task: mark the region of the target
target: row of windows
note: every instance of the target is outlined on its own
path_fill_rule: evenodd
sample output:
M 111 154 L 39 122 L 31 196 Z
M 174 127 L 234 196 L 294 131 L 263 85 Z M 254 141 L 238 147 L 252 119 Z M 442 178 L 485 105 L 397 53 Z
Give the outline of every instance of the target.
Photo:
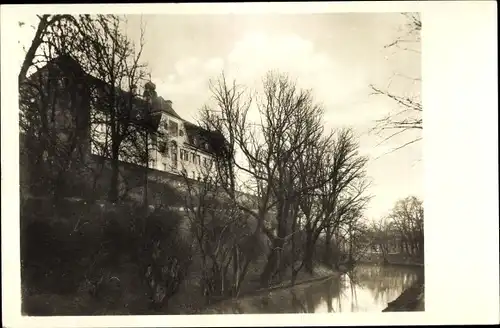
M 201 156 L 197 154 L 194 152 L 190 152 L 184 149 L 180 149 L 180 159 L 184 161 L 193 163 L 197 165 L 201 165 L 203 161 L 203 165 L 206 167 L 210 165 L 211 163 L 210 159 L 204 157 L 202 161 Z M 176 148 L 175 150 L 173 149 L 172 155 L 172 159 L 175 164 L 177 157 Z
M 158 150 L 159 152 L 164 154 L 168 154 L 168 147 L 166 142 L 160 142 L 158 146 Z M 194 161 L 192 156 L 194 156 L 194 154 L 193 152 L 191 158 L 187 150 L 182 150 L 181 148 L 181 159 L 184 159 L 184 157 L 186 161 Z M 156 142 L 153 141 L 153 148 L 156 148 Z M 208 145 L 207 143 L 205 148 L 208 149 Z M 183 155 L 183 153 L 184 152 L 187 154 Z
M 180 128 L 179 129 L 178 123 L 177 123 L 173 121 L 166 121 L 164 124 L 164 129 L 168 131 L 170 135 L 174 137 L 178 136 L 183 137 L 184 135 L 184 130 Z M 209 150 L 209 144 L 206 142 L 202 141 L 197 138 L 193 136 L 189 136 L 189 143 L 190 143 L 197 147 L 200 147 L 207 151 Z
M 200 165 L 201 163 L 201 156 L 197 154 L 194 152 L 190 152 L 184 149 L 181 149 L 180 152 L 180 156 L 181 160 L 188 161 L 186 162 L 191 162 L 195 164 Z
M 173 121 L 166 121 L 163 126 L 165 130 L 169 132 L 170 135 L 175 137 L 178 136 L 184 136 L 184 132 L 181 128 L 180 130 L 178 123 Z

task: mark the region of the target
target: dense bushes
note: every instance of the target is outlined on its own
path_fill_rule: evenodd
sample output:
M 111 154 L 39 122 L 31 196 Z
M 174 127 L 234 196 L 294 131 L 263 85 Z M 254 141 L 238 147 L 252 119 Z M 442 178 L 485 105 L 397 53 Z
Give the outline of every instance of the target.
M 191 247 L 183 238 L 181 229 L 182 217 L 178 213 L 163 209 L 147 213 L 142 209 L 127 205 L 109 207 L 79 203 L 68 203 L 49 206 L 31 202 L 24 203 L 21 213 L 21 251 L 23 288 L 25 296 L 32 294 L 68 294 L 83 293 L 96 300 L 106 299 L 120 306 L 124 306 L 125 293 L 144 295 L 140 305 L 144 310 L 148 308 L 160 309 L 166 305 L 170 297 L 177 292 L 179 285 L 185 277 L 191 261 Z

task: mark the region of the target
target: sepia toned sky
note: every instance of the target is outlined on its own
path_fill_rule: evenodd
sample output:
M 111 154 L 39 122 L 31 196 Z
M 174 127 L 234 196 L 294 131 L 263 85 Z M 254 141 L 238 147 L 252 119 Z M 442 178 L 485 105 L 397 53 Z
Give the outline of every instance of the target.
M 328 129 L 337 127 L 352 126 L 359 136 L 361 151 L 371 157 L 367 172 L 374 181 L 370 191 L 374 196 L 366 213 L 368 218 L 377 219 L 386 214 L 398 199 L 412 194 L 423 198 L 423 168 L 421 143 L 413 144 L 393 153 L 377 158 L 400 144 L 412 139 L 413 135 L 404 134 L 378 146 L 382 138 L 370 132 L 375 120 L 381 118 L 390 111 L 398 109 L 394 103 L 382 97 L 370 95 L 369 83 L 385 88 L 391 80 L 390 89 L 399 94 L 420 95 L 420 86 L 405 78 L 393 78 L 395 73 L 401 73 L 406 76 L 419 77 L 421 68 L 420 57 L 417 53 L 383 48 L 401 34 L 399 28 L 405 23 L 403 15 L 396 13 L 332 13 L 328 14 L 280 15 L 275 14 L 259 15 L 158 15 L 128 16 L 127 33 L 134 41 L 139 39 L 141 22 L 146 27 L 143 58 L 149 65 L 153 82 L 157 85 L 158 94 L 172 101 L 174 108 L 181 117 L 193 122 L 197 121 L 197 112 L 210 98 L 208 83 L 210 78 L 216 78 L 223 69 L 227 76 L 248 87 L 258 87 L 265 73 L 271 69 L 287 73 L 296 80 L 299 87 L 312 89 L 315 99 L 325 107 L 325 124 Z M 28 45 L 35 32 L 28 26 L 37 20 L 26 18 L 24 27 L 20 27 L 20 45 Z

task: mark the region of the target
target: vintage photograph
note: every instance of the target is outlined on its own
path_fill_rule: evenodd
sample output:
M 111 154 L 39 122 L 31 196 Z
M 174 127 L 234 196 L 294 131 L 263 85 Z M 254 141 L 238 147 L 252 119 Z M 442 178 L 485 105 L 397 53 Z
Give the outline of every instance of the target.
M 60 14 L 19 15 L 18 25 L 19 140 L 20 240 L 22 307 L 23 316 L 66 316 L 313 313 L 425 311 L 423 159 L 422 154 L 423 109 L 421 99 L 421 17 L 419 12 L 341 12 L 309 14 Z

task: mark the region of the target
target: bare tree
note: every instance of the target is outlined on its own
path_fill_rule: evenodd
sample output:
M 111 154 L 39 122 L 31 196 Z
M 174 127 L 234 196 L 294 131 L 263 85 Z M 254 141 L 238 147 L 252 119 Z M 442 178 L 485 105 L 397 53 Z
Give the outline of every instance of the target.
M 75 26 L 76 18 L 66 15 L 56 15 L 52 18 L 48 15 L 40 16 L 40 22 L 34 39 L 28 51 L 19 75 L 19 92 L 21 145 L 20 149 L 26 162 L 24 166 L 29 170 L 31 191 L 37 193 L 34 189 L 41 191 L 49 191 L 57 200 L 65 189 L 76 182 L 71 179 L 67 179 L 67 173 L 78 169 L 81 165 L 85 148 L 82 141 L 87 137 L 86 131 L 87 113 L 79 109 L 84 108 L 87 100 L 85 96 L 86 86 L 85 73 L 68 54 L 76 51 L 78 41 L 82 41 L 82 36 Z M 28 79 L 25 75 L 30 69 L 34 71 Z
M 216 110 L 206 107 L 202 113 L 202 124 L 209 130 L 217 132 L 220 137 L 220 158 L 216 163 L 216 170 L 222 178 L 220 184 L 234 204 L 257 221 L 254 234 L 265 233 L 270 240 L 271 249 L 261 275 L 261 286 L 268 286 L 274 278 L 283 279 L 283 275 L 289 266 L 294 279 L 306 262 L 312 269 L 312 263 L 305 259 L 314 253 L 313 248 L 321 232 L 327 227 L 337 208 L 327 197 L 338 197 L 343 190 L 362 177 L 365 159 L 357 155 L 357 147 L 349 131 L 340 132 L 338 144 L 334 143 L 333 135 L 323 135 L 322 108 L 315 104 L 310 91 L 301 89 L 286 75 L 269 71 L 263 82 L 264 91 L 256 103 L 259 115 L 256 121 L 250 121 L 249 111 L 253 100 L 242 86 L 228 84 L 223 73 L 219 80 L 210 84 L 217 106 Z M 238 200 L 237 182 L 255 195 L 256 203 L 247 205 Z M 308 240 L 307 256 L 303 253 L 306 236 Z M 238 177 L 247 176 L 243 184 Z M 321 202 L 317 197 L 325 197 Z M 325 206 L 319 211 L 322 202 Z M 302 263 L 296 261 L 303 258 Z M 274 227 L 268 223 L 274 222 Z
M 331 258 L 332 238 L 339 235 L 339 230 L 346 218 L 344 214 L 355 208 L 362 209 L 367 201 L 365 193 L 369 185 L 366 184 L 365 167 L 368 159 L 358 154 L 358 145 L 351 130 L 345 129 L 337 132 L 335 137 L 322 161 L 322 170 L 315 176 L 325 182 L 315 192 L 305 197 L 301 197 L 301 208 L 304 214 L 306 236 L 304 259 L 306 270 L 312 272 L 313 261 L 316 243 L 322 233 L 324 233 L 325 249 L 323 260 L 327 265 L 331 264 Z
M 91 170 L 95 185 L 105 166 L 105 158 L 110 158 L 112 171 L 108 198 L 113 201 L 118 200 L 119 194 L 118 184 L 120 172 L 119 159 L 144 163 L 143 154 L 131 145 L 139 143 L 145 131 L 150 131 L 149 139 L 154 139 L 159 118 L 150 116 L 158 104 L 156 94 L 148 95 L 146 100 L 141 100 L 136 87 L 145 80 L 145 66 L 140 60 L 144 44 L 143 39 L 144 32 L 142 28 L 140 44 L 137 49 L 134 43 L 126 37 L 122 30 L 126 20 L 116 15 L 81 15 L 77 16 L 63 15 L 42 15 L 33 41 L 27 53 L 19 75 L 20 87 L 21 124 L 24 132 L 31 131 L 24 148 L 32 152 L 40 152 L 35 158 L 44 158 L 34 162 L 58 163 L 58 169 L 53 167 L 47 170 L 46 177 L 58 175 L 50 184 L 55 186 L 57 181 L 64 184 L 63 174 L 56 173 L 68 171 L 77 158 L 80 166 L 85 165 L 87 170 Z M 85 138 L 91 139 L 91 152 L 101 156 L 101 160 L 94 162 L 94 166 L 82 160 L 87 149 L 83 149 L 82 144 Z M 26 80 L 25 76 L 32 67 L 36 72 Z M 59 137 L 63 137 L 65 142 L 63 152 L 60 143 Z M 80 157 L 73 156 L 77 147 L 80 151 Z M 69 105 L 72 111 L 62 110 Z M 86 129 L 90 125 L 90 134 L 86 134 Z M 83 109 L 91 107 L 90 113 Z M 58 127 L 51 123 L 58 121 Z
M 191 179 L 184 173 L 185 184 L 187 188 L 186 206 L 191 234 L 196 246 L 201 262 L 201 291 L 208 304 L 214 299 L 226 296 L 237 297 L 249 268 L 250 264 L 258 253 L 258 249 L 251 226 L 251 217 L 228 200 L 227 194 L 217 181 L 220 177 L 212 170 L 213 165 L 206 165 L 202 171 L 202 178 L 198 181 Z
M 397 202 L 389 215 L 389 218 L 392 222 L 399 236 L 400 242 L 402 245 L 402 250 L 410 256 L 420 259 L 422 259 L 424 252 L 424 240 L 423 217 L 423 202 L 414 196 L 410 196 Z
M 298 199 L 303 195 L 325 183 L 325 181 L 310 179 L 302 179 L 302 184 L 298 189 L 296 183 L 299 178 L 298 164 L 303 157 L 312 153 L 317 146 L 318 140 L 322 140 L 323 134 L 322 115 L 324 110 L 315 103 L 310 90 L 300 89 L 287 75 L 270 72 L 264 80 L 264 95 L 260 105 L 261 127 L 264 142 L 260 147 L 261 152 L 260 167 L 265 173 L 265 180 L 270 187 L 276 204 L 275 208 L 277 228 L 276 236 L 272 236 L 272 249 L 265 267 L 261 276 L 261 285 L 266 286 L 270 284 L 272 276 L 277 274 L 280 281 L 282 279 L 287 265 L 293 264 L 293 259 L 286 261 L 289 246 L 289 242 L 297 231 L 291 231 L 297 228 L 297 217 L 299 209 Z M 314 163 L 309 163 L 310 175 L 318 171 L 318 166 L 314 167 Z M 293 269 L 292 273 L 298 271 Z
M 39 50 L 45 46 L 49 45 L 56 52 L 51 55 L 55 55 L 62 45 L 72 44 L 76 41 L 80 40 L 80 38 L 71 38 L 76 36 L 74 32 L 78 29 L 78 23 L 76 18 L 71 15 L 50 15 L 46 14 L 44 15 L 37 15 L 39 20 L 38 24 L 35 28 L 35 34 L 31 43 L 26 52 L 18 77 L 18 81 L 20 85 L 26 78 L 28 72 L 32 66 L 42 63 L 47 62 L 47 57 L 39 54 Z
M 146 83 L 146 65 L 140 62 L 144 43 L 144 29 L 141 27 L 141 37 L 138 47 L 121 31 L 125 20 L 119 16 L 109 15 L 98 15 L 89 20 L 81 20 L 79 26 L 85 37 L 82 43 L 81 52 L 85 58 L 84 63 L 86 69 L 95 79 L 90 92 L 94 118 L 93 124 L 103 127 L 104 131 L 100 131 L 101 135 L 91 136 L 93 143 L 105 143 L 107 156 L 111 161 L 111 168 L 110 187 L 108 196 L 111 201 L 116 202 L 119 197 L 119 185 L 120 167 L 119 162 L 123 160 L 131 162 L 144 162 L 144 154 L 137 154 L 137 148 L 132 145 L 142 144 L 139 140 L 144 139 L 144 133 L 150 131 L 154 135 L 154 127 L 159 119 L 151 116 L 153 109 L 153 103 L 157 98 L 153 87 L 145 90 L 144 100 L 139 99 L 138 86 Z M 146 159 L 146 166 L 150 160 Z
M 403 256 L 406 260 L 414 261 L 422 264 L 424 253 L 424 240 L 423 217 L 423 202 L 416 197 L 410 196 L 396 202 L 388 216 L 383 218 L 379 221 L 373 221 L 369 227 L 371 243 L 381 251 L 384 262 L 389 263 L 389 253 L 396 253 Z
M 383 262 L 388 264 L 388 255 L 391 251 L 392 246 L 391 241 L 394 241 L 395 236 L 393 232 L 393 226 L 387 219 L 382 219 L 378 221 L 372 221 L 369 227 L 371 237 L 370 237 L 373 249 L 374 248 L 381 252 Z
M 256 222 L 252 233 L 254 237 L 265 234 L 270 242 L 270 249 L 260 276 L 261 287 L 269 286 L 275 279 L 282 281 L 286 272 L 290 272 L 293 283 L 300 270 L 305 267 L 312 273 L 316 244 L 321 234 L 327 232 L 330 241 L 334 232 L 350 222 L 350 232 L 353 237 L 357 222 L 369 198 L 366 194 L 368 186 L 365 173 L 366 158 L 358 154 L 358 146 L 352 131 L 347 129 L 325 134 L 322 122 L 323 110 L 313 99 L 311 91 L 300 89 L 287 75 L 269 71 L 263 81 L 263 93 L 254 97 L 243 87 L 234 82 L 230 86 L 223 73 L 220 79 L 210 84 L 217 108 L 205 107 L 202 111 L 201 125 L 212 132 L 213 140 L 220 140 L 214 169 L 220 179 L 217 184 L 232 204 Z M 239 196 L 241 186 L 255 195 L 254 202 L 244 203 Z M 252 119 L 250 109 L 256 107 L 258 116 Z
M 389 98 L 396 104 L 398 109 L 377 120 L 373 131 L 383 134 L 384 138 L 381 143 L 385 142 L 396 136 L 406 132 L 415 131 L 410 140 L 390 151 L 392 152 L 419 141 L 423 138 L 418 131 L 423 129 L 423 122 L 422 117 L 423 111 L 420 93 L 412 94 L 407 93 L 403 94 L 391 91 L 389 87 L 385 88 L 373 85 L 370 85 L 373 95 L 383 96 Z M 386 49 L 394 49 L 420 57 L 420 46 L 421 42 L 420 35 L 422 25 L 419 13 L 402 13 L 406 18 L 407 22 L 400 36 L 390 43 L 385 46 Z M 421 76 L 409 76 L 402 72 L 394 73 L 393 79 L 401 79 L 404 81 L 411 81 L 413 85 L 420 88 L 421 80 Z

